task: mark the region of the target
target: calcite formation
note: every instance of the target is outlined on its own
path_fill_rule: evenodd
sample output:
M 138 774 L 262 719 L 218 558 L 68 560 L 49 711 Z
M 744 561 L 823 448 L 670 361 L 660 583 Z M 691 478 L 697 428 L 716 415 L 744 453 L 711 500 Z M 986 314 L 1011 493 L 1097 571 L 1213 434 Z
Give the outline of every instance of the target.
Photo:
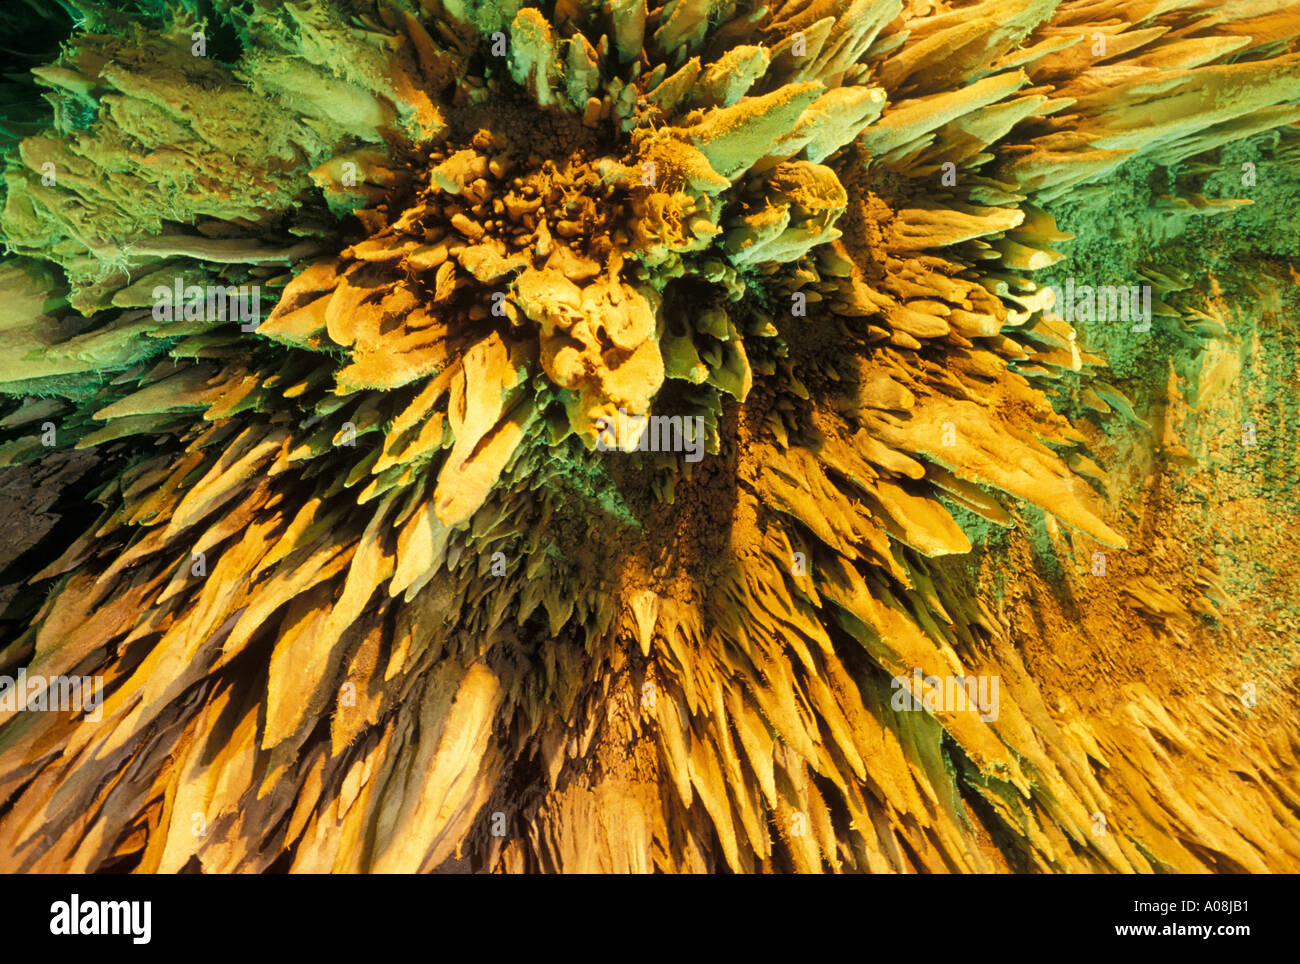
M 1219 5 L 1200 0 L 775 0 L 568 0 L 552 3 L 385 0 L 216 3 L 209 23 L 180 8 L 129 19 L 86 6 L 86 22 L 33 74 L 53 112 L 11 139 L 0 222 L 10 253 L 0 268 L 4 461 L 14 465 L 64 448 L 94 451 L 93 521 L 53 533 L 15 602 L 2 662 L 36 676 L 102 675 L 107 695 L 97 724 L 63 713 L 0 712 L 0 866 L 7 870 L 424 871 L 461 866 L 504 871 L 1167 871 L 1294 869 L 1300 862 L 1295 718 L 1277 723 L 1244 782 L 1220 773 L 1202 808 L 1183 801 L 1165 747 L 1196 742 L 1148 690 L 1126 689 L 1127 723 L 1114 729 L 1050 708 L 1008 625 L 944 560 L 972 552 L 971 523 L 1008 530 L 1036 506 L 1052 538 L 1099 553 L 1127 546 L 1090 439 L 1054 402 L 1067 385 L 1094 415 L 1138 416 L 1040 279 L 1070 242 L 1047 208 L 1131 164 L 1211 163 L 1223 146 L 1272 131 L 1299 174 L 1300 8 L 1288 0 Z M 153 289 L 175 284 L 260 286 L 269 314 L 256 326 L 151 312 Z M 703 418 L 707 457 L 602 451 L 600 427 L 619 415 Z M 999 707 L 899 708 L 892 681 L 946 675 L 999 678 Z M 1227 330 L 1202 310 L 1170 304 L 1182 281 L 1153 273 L 1157 313 L 1198 341 Z M 1132 582 L 1132 604 L 1176 632 L 1196 616 L 1159 583 Z M 1235 210 L 1198 196 L 1162 201 L 1171 237 L 1188 218 Z M 1206 566 L 1195 611 L 1216 619 L 1226 591 Z M 199 38 L 238 37 L 225 58 L 197 53 Z M 1222 736 L 1234 712 L 1227 698 L 1211 710 Z

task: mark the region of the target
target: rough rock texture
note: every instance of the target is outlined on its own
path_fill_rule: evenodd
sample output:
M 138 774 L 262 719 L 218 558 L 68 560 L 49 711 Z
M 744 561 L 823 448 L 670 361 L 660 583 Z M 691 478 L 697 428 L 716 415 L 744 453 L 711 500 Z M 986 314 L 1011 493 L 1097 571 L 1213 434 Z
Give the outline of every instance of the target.
M 416 871 L 469 863 L 487 870 L 1173 871 L 1294 869 L 1300 863 L 1294 643 L 1245 705 L 1238 660 L 1206 653 L 1236 626 L 1219 561 L 1171 552 L 1152 526 L 1194 523 L 1153 489 L 1192 472 L 1198 443 L 1172 373 L 1152 439 L 1147 376 L 1110 374 L 1087 326 L 1057 317 L 1049 288 L 1063 270 L 1104 283 L 1088 256 L 1139 269 L 1121 226 L 1081 234 L 1075 262 L 1063 221 L 1103 222 L 1106 197 L 1142 196 L 1123 172 L 1173 170 L 1168 197 L 1143 197 L 1141 243 L 1171 244 L 1241 199 L 1196 193 L 1187 178 L 1227 169 L 1235 145 L 1265 146 L 1274 179 L 1300 175 L 1300 11 L 1293 2 L 810 0 L 757 7 L 707 0 L 471 4 L 301 2 L 216 5 L 209 30 L 238 38 L 225 59 L 192 53 L 193 12 L 90 20 L 36 76 L 53 108 L 40 130 L 12 137 L 0 224 L 12 253 L 0 267 L 0 387 L 8 396 L 0 456 L 15 465 L 50 452 L 38 425 L 98 454 L 94 525 L 51 534 L 0 660 L 34 675 L 103 674 L 108 695 L 98 724 L 60 713 L 0 712 L 0 866 L 7 870 Z M 1207 413 L 1235 371 L 1213 360 L 1240 320 L 1191 282 L 1196 260 L 1184 251 L 1180 273 L 1147 263 L 1159 335 L 1176 343 Z M 154 287 L 260 284 L 268 314 L 255 332 L 210 316 L 156 318 Z M 599 425 L 617 412 L 703 418 L 707 453 L 600 451 Z M 891 679 L 914 672 L 1000 679 L 997 719 L 966 708 L 899 709 Z M 1262 226 L 1272 261 L 1216 269 L 1293 287 L 1283 223 Z M 1192 649 L 1199 673 L 1115 671 L 1126 632 L 1162 667 Z M 1274 311 L 1252 330 L 1293 353 Z M 1106 584 L 1086 583 L 1098 553 L 1113 567 Z M 1294 366 L 1257 392 L 1295 391 Z M 1208 513 L 1237 512 L 1219 487 Z M 1288 522 L 1272 546 L 1296 544 Z

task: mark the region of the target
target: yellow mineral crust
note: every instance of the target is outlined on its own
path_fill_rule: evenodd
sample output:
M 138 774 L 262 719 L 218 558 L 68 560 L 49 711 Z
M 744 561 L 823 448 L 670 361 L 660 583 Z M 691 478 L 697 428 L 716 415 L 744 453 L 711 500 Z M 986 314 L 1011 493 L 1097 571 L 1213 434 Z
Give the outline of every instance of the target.
M 1300 170 L 1300 16 L 1291 0 L 1220 4 L 1202 0 L 781 0 L 749 9 L 725 0 L 562 0 L 548 13 L 514 0 L 406 4 L 304 2 L 257 12 L 241 59 L 229 66 L 142 26 L 134 43 L 78 31 L 39 81 L 55 97 L 97 102 L 89 126 L 24 137 L 7 172 L 3 233 L 19 259 L 0 267 L 0 328 L 16 348 L 0 367 L 6 392 L 52 391 L 0 419 L 5 460 L 44 456 L 36 426 L 48 419 L 123 466 L 96 491 L 99 519 L 23 588 L 26 624 L 3 651 L 33 674 L 95 673 L 108 694 L 93 728 L 61 714 L 0 710 L 0 870 L 417 872 L 422 870 L 1175 873 L 1300 867 L 1294 671 L 1272 673 L 1271 703 L 1242 704 L 1229 578 L 1157 529 L 1205 521 L 1168 494 L 1197 447 L 1174 379 L 1155 413 L 1133 407 L 1084 322 L 1066 321 L 1041 277 L 1071 250 L 1046 205 L 1133 161 L 1217 171 L 1220 147 L 1268 133 L 1277 170 Z M 278 298 L 256 331 L 208 318 L 154 319 L 152 286 L 179 277 L 194 284 L 254 280 Z M 1194 310 L 1177 297 L 1194 282 L 1152 264 L 1153 313 L 1191 346 L 1229 333 L 1234 317 L 1221 291 Z M 924 676 L 998 679 L 998 708 L 925 703 Z M 1157 202 L 1161 230 L 1240 206 L 1187 194 Z M 1117 450 L 1107 417 L 1159 441 L 1158 466 Z M 1223 401 L 1240 358 L 1206 351 L 1202 391 Z M 601 423 L 621 415 L 662 417 L 620 442 L 626 454 L 596 445 Z M 1246 501 L 1220 505 L 1225 529 L 1262 518 Z

